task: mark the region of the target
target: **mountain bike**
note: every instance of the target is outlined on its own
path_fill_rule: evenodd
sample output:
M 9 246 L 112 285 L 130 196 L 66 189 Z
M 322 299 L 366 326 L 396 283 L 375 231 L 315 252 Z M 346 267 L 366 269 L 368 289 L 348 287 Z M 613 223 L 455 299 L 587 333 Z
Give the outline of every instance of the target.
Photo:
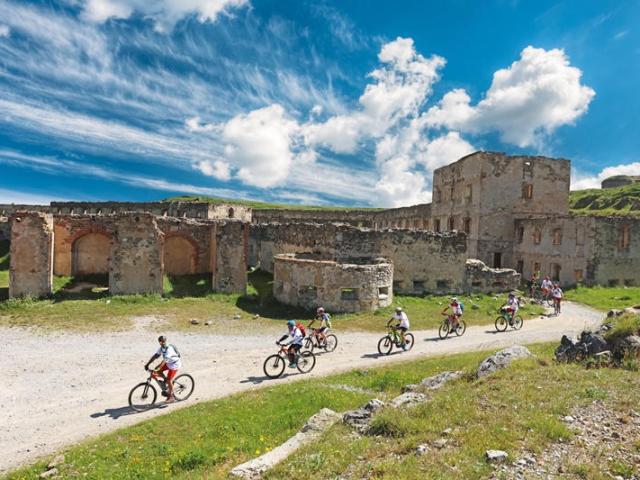
M 130 391 L 128 399 L 130 407 L 136 411 L 144 411 L 153 407 L 157 398 L 157 391 L 153 384 L 155 380 L 160 390 L 162 396 L 168 397 L 168 387 L 165 380 L 157 373 L 153 369 L 149 369 L 149 376 L 146 381 L 138 384 Z M 173 380 L 173 396 L 176 401 L 183 401 L 189 398 L 193 392 L 195 385 L 195 381 L 191 375 L 184 373 L 176 376 Z
M 439 328 L 438 334 L 440 339 L 446 339 L 451 333 L 455 333 L 457 336 L 461 336 L 465 333 L 466 329 L 466 324 L 463 319 L 458 319 L 456 329 L 453 328 L 455 323 L 454 316 L 449 314 L 442 314 L 446 316 Z
M 415 342 L 413 334 L 409 333 L 405 333 L 404 338 L 406 339 L 403 346 L 400 334 L 399 329 L 389 326 L 388 327 L 389 333 L 380 339 L 377 346 L 378 352 L 382 355 L 389 355 L 391 352 L 394 346 L 406 351 L 411 350 Z
M 518 331 L 523 325 L 523 318 L 519 315 L 512 315 L 503 307 L 499 309 L 500 315 L 496 318 L 495 323 L 495 327 L 498 332 L 504 332 L 507 328 L 509 326 Z
M 327 352 L 332 352 L 336 349 L 338 342 L 336 335 L 330 334 L 325 335 L 323 340 L 320 339 L 319 329 L 314 328 L 311 334 L 305 338 L 303 349 L 313 352 L 315 348 L 323 349 Z
M 535 303 L 541 305 L 545 305 L 550 307 L 553 306 L 553 298 L 550 291 L 544 292 L 541 289 L 533 287 L 531 291 L 531 297 Z
M 276 344 L 280 346 L 280 350 L 275 354 L 267 357 L 263 365 L 263 370 L 266 376 L 273 379 L 281 376 L 284 372 L 286 366 L 289 362 L 288 353 L 289 346 L 276 342 Z M 302 373 L 308 373 L 314 368 L 316 361 L 315 355 L 310 351 L 304 351 L 296 353 L 296 360 L 295 364 L 297 369 Z

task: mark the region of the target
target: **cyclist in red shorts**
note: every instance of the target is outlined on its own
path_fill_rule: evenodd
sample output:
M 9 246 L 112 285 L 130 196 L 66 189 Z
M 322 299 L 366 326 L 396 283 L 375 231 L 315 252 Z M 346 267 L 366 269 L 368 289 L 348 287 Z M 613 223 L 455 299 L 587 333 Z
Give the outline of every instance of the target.
M 167 403 L 174 401 L 173 394 L 173 380 L 181 366 L 181 361 L 180 354 L 175 346 L 167 343 L 167 340 L 165 336 L 160 336 L 158 340 L 160 347 L 147 363 L 145 366 L 145 370 L 149 370 L 149 366 L 153 361 L 162 356 L 163 360 L 161 364 L 155 369 L 156 373 L 163 377 L 167 385 L 168 394 L 166 402 Z M 164 374 L 165 370 L 168 374 Z

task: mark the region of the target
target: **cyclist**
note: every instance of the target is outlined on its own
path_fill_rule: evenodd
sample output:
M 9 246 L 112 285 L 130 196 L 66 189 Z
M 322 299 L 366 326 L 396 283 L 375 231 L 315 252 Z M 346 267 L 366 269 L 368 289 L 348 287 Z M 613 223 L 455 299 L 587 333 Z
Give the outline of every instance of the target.
M 149 365 L 158 358 L 162 356 L 163 361 L 154 369 L 155 373 L 160 375 L 166 383 L 168 392 L 166 403 L 170 403 L 174 401 L 173 392 L 173 380 L 181 366 L 181 361 L 180 354 L 175 346 L 167 343 L 167 338 L 164 336 L 159 336 L 158 339 L 160 346 L 156 353 L 152 356 L 145 366 L 145 370 L 149 370 Z M 163 372 L 167 371 L 166 377 Z
M 529 282 L 530 294 L 531 298 L 535 298 L 535 291 L 537 287 L 537 284 L 539 276 L 537 272 L 533 272 L 530 278 Z
M 506 305 L 502 309 L 507 313 L 510 326 L 513 324 L 513 320 L 519 309 L 519 301 L 515 294 L 512 292 L 509 293 Z
M 393 330 L 399 331 L 399 333 L 403 350 L 406 350 L 406 346 L 405 333 L 409 330 L 410 326 L 408 317 L 401 307 L 397 307 L 395 310 L 395 314 L 391 317 L 387 323 L 387 327 L 390 327 L 391 322 L 395 321 L 399 322 L 396 325 L 392 326 Z
M 561 288 L 560 287 L 559 283 L 556 283 L 551 291 L 551 295 L 553 296 L 554 306 L 556 312 L 558 315 L 561 311 L 561 301 L 563 297 L 563 292 Z
M 326 336 L 328 332 L 331 327 L 331 323 L 330 316 L 322 306 L 317 309 L 315 318 L 311 321 L 307 327 L 308 329 L 312 329 L 312 327 L 316 320 L 320 320 L 320 326 L 317 330 L 318 342 L 322 345 L 326 340 Z
M 450 301 L 451 301 L 450 305 L 449 305 L 443 309 L 442 314 L 447 314 L 445 313 L 451 308 L 451 318 L 453 322 L 451 326 L 451 331 L 456 331 L 459 325 L 459 321 L 463 313 L 461 305 L 456 297 L 452 297 Z
M 547 276 L 542 280 L 541 285 L 541 289 L 542 293 L 546 296 L 550 293 L 554 286 L 552 281 L 551 281 L 549 276 Z
M 289 368 L 296 368 L 296 358 L 303 345 L 304 336 L 294 320 L 288 320 L 287 323 L 288 332 L 276 342 L 279 346 L 285 339 L 290 338 L 289 343 L 285 346 L 288 346 L 287 352 L 289 360 Z

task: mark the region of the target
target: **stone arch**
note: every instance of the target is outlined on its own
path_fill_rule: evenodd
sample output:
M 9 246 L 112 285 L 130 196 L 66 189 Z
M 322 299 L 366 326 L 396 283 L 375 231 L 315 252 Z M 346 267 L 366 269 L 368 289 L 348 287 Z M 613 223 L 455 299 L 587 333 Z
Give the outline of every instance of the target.
M 196 273 L 197 247 L 191 239 L 183 235 L 176 234 L 165 237 L 164 246 L 164 250 L 163 257 L 165 274 L 173 275 L 186 275 Z
M 72 275 L 105 274 L 109 272 L 109 261 L 111 241 L 107 234 L 100 232 L 90 232 L 76 238 L 72 245 Z

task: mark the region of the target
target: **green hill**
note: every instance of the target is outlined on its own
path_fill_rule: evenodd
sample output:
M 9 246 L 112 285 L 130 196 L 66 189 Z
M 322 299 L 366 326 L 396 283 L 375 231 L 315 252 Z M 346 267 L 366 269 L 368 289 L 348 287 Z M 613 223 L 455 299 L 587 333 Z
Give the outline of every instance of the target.
M 640 217 L 640 184 L 634 184 L 615 188 L 605 189 L 591 189 L 574 191 L 570 192 L 570 209 L 572 213 L 579 215 L 618 216 L 631 216 Z
M 162 201 L 203 202 L 218 204 L 233 204 L 246 206 L 256 210 L 273 209 L 307 210 L 310 211 L 344 211 L 365 210 L 372 211 L 383 210 L 382 208 L 360 207 L 326 206 L 312 206 L 296 204 L 290 204 L 272 203 L 250 200 L 227 199 L 214 197 L 202 196 L 196 196 L 183 195 L 163 199 Z

